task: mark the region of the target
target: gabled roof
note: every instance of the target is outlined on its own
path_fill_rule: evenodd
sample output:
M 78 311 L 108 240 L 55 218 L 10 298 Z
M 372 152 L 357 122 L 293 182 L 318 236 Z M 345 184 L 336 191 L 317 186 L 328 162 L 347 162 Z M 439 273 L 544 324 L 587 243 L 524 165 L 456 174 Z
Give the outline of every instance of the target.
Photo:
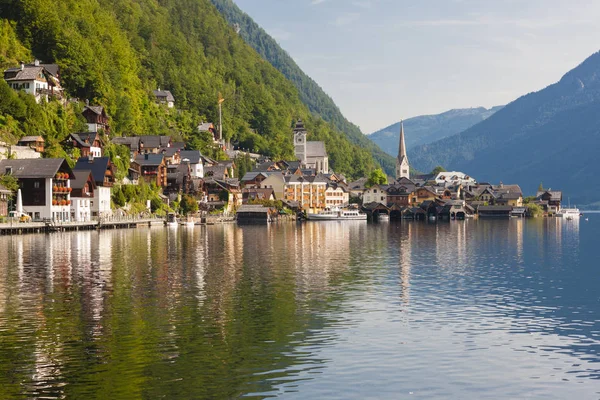
M 128 147 L 133 151 L 139 151 L 139 146 L 140 138 L 138 137 L 116 137 L 112 139 L 112 143 L 120 145 L 124 145 Z
M 201 163 L 201 159 L 202 155 L 200 151 L 198 150 L 181 150 L 180 152 L 180 156 L 182 161 L 186 159 L 189 160 L 190 164 L 197 164 Z
M 169 147 L 171 140 L 170 136 L 147 135 L 139 136 L 140 144 L 140 148 L 143 145 L 144 148 L 154 148 Z
M 160 90 L 153 90 L 153 94 L 158 98 L 166 98 L 164 99 L 168 102 L 173 102 L 175 101 L 174 97 L 170 91 L 166 90 L 162 90 L 158 89 Z
M 44 74 L 48 73 L 43 66 L 26 65 L 22 68 L 18 67 L 7 69 L 4 73 L 4 79 L 7 81 L 31 80 L 35 80 L 40 74 L 40 73 Z
M 92 146 L 97 136 L 97 132 L 84 132 L 80 133 L 73 133 L 70 135 L 72 139 L 76 141 L 81 147 L 88 147 Z M 87 144 L 86 142 L 87 139 Z
M 316 157 L 327 157 L 327 154 L 324 142 L 320 141 L 309 141 L 307 142 L 306 143 L 306 156 L 307 158 Z
M 24 136 L 17 141 L 25 143 L 41 141 L 41 142 L 45 142 L 44 138 L 41 136 Z
M 134 162 L 141 166 L 157 166 L 162 164 L 164 159 L 163 155 L 161 154 L 138 154 L 134 160 Z
M 87 169 L 82 169 L 78 170 L 72 170 L 75 177 L 74 179 L 71 179 L 70 184 L 71 188 L 76 189 L 83 189 L 83 188 L 91 174 L 92 176 L 93 189 L 97 187 L 91 170 Z
M 212 130 L 214 130 L 214 124 L 210 122 L 202 122 L 204 123 L 200 123 L 197 128 L 199 132 L 206 132 Z
M 85 157 L 80 157 L 77 161 L 73 169 L 74 171 L 87 170 L 91 171 L 95 182 L 100 185 L 103 185 L 106 171 L 109 167 L 110 160 L 109 157 L 97 157 L 93 158 Z
M 11 168 L 12 172 L 11 173 L 16 179 L 39 178 L 52 178 L 60 170 L 68 172 L 71 177 L 73 177 L 71 169 L 65 159 L 61 158 L 38 158 L 36 159 L 26 159 L 0 160 L 0 174 L 6 173 L 7 168 Z
M 104 114 L 104 110 L 103 106 L 92 106 L 86 105 L 82 111 L 82 113 L 84 113 L 88 110 L 98 115 L 100 115 Z

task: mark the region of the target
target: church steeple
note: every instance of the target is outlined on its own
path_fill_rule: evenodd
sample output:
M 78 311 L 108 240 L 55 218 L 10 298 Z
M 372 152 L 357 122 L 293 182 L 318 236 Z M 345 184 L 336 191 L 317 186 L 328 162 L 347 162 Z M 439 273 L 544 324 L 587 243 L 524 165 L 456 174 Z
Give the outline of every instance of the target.
M 403 123 L 401 120 L 400 127 L 400 132 L 399 147 L 398 154 L 396 162 L 396 180 L 404 177 L 410 179 L 410 168 L 406 151 L 405 138 Z

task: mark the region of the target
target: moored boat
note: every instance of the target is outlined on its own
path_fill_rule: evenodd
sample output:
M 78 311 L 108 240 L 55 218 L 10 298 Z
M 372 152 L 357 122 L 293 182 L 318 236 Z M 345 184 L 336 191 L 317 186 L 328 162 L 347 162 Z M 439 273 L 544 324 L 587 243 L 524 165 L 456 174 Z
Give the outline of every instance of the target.
M 568 220 L 572 220 L 576 218 L 579 219 L 581 215 L 580 210 L 577 208 L 562 208 L 557 212 L 556 216 L 562 218 L 564 218 Z
M 324 210 L 318 213 L 307 213 L 307 220 L 325 221 L 340 220 L 338 221 L 349 220 L 367 220 L 367 215 L 363 213 L 358 210 L 353 210 L 351 209 L 345 210 L 337 208 L 333 208 Z

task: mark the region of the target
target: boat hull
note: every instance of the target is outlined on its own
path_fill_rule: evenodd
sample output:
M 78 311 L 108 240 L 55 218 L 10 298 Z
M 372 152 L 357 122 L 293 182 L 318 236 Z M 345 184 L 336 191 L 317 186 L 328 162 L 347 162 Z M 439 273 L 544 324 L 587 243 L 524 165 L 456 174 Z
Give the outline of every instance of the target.
M 307 214 L 307 219 L 314 221 L 341 221 L 352 220 L 367 221 L 367 215 L 345 216 L 326 215 L 314 214 Z

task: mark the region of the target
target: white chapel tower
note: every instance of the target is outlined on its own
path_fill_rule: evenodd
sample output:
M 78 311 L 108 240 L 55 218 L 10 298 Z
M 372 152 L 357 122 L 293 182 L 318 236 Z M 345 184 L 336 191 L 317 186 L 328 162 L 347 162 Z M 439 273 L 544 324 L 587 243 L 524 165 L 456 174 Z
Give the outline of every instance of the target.
M 403 121 L 401 121 L 400 135 L 398 156 L 396 162 L 396 179 L 405 178 L 410 179 L 410 168 L 406 151 L 405 138 L 404 134 Z

